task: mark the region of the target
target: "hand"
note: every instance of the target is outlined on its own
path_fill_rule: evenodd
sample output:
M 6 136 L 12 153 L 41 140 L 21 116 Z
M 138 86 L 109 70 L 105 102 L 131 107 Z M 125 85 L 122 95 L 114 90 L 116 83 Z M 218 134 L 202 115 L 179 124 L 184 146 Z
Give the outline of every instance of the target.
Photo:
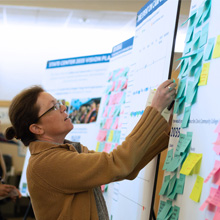
M 14 190 L 15 188 L 16 190 L 16 187 L 12 185 L 2 184 L 0 184 L 0 196 L 4 197 L 9 196 L 10 192 Z
M 175 98 L 176 94 L 176 88 L 175 90 L 176 84 L 176 83 L 171 80 L 167 80 L 164 82 L 158 87 L 153 99 L 152 102 L 151 106 L 157 109 L 160 113 L 167 107 L 168 107 Z

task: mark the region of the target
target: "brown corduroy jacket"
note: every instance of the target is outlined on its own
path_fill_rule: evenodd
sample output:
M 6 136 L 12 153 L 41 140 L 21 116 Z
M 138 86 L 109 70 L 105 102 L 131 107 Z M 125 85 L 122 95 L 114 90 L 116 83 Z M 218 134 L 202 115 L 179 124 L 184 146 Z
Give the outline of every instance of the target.
M 93 190 L 93 188 L 108 183 L 125 179 L 131 180 L 135 178 L 141 169 L 145 166 L 159 153 L 165 149 L 168 145 L 169 135 L 169 126 L 165 119 L 153 107 L 147 107 L 138 123 L 132 131 L 126 138 L 125 141 L 110 153 L 90 151 L 85 147 L 81 145 L 82 153 L 78 153 L 74 147 L 70 144 L 65 144 L 59 145 L 48 142 L 38 141 L 32 142 L 29 147 L 31 155 L 27 170 L 27 179 L 28 187 L 35 216 L 37 220 L 98 220 L 97 210 Z

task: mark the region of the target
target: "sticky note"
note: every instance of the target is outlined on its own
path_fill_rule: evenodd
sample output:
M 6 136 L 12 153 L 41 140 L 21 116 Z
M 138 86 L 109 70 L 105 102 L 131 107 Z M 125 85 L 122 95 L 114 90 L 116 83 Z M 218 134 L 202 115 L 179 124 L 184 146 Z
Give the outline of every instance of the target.
M 198 53 L 193 56 L 192 56 L 191 60 L 192 59 L 191 63 L 188 68 L 189 68 L 190 77 L 191 76 L 193 76 L 196 69 L 198 67 L 202 64 L 199 64 L 202 62 L 203 56 L 203 52 L 200 52 Z
M 216 133 L 220 133 L 220 121 L 219 121 L 217 126 L 215 130 L 213 131 Z
M 186 93 L 186 102 L 187 104 L 191 104 L 192 100 L 194 96 L 194 93 L 195 85 L 193 81 L 188 81 Z
M 182 79 L 179 83 L 176 97 L 178 99 L 183 96 L 184 96 L 185 89 L 186 85 L 186 78 Z
M 218 207 L 220 207 L 220 185 L 217 190 L 213 196 L 210 200 L 209 202 L 214 205 Z
M 198 9 L 194 23 L 195 26 L 198 27 L 201 25 L 202 21 L 203 10 L 204 10 L 203 6 L 200 6 L 202 7 L 198 7 L 200 8 Z
M 168 172 L 173 172 L 178 168 L 185 158 L 185 154 L 181 154 L 183 155 L 174 155 L 174 157 L 169 164 L 166 169 Z
M 165 206 L 166 202 L 161 200 L 160 203 L 158 211 L 158 216 L 159 214 L 163 208 Z
M 185 25 L 186 22 L 190 20 L 190 25 L 188 26 L 191 26 L 192 25 L 194 21 L 196 16 L 196 12 L 197 12 L 195 9 L 194 12 L 193 10 L 187 20 L 182 23 L 181 26 Z
M 214 196 L 216 194 L 217 190 L 216 188 L 211 187 L 210 190 L 209 196 L 208 197 L 205 201 L 201 206 L 200 209 L 202 211 L 207 207 Z
M 211 5 L 211 0 L 206 0 L 204 6 L 204 10 L 202 18 L 203 22 L 204 22 L 210 17 Z
M 212 58 L 216 58 L 220 57 L 220 35 L 218 35 L 216 41 L 216 42 L 213 53 Z
M 186 42 L 184 49 L 184 53 L 183 51 L 184 55 L 189 53 L 191 51 L 193 42 L 192 41 L 187 43 Z
M 215 216 L 214 214 L 213 220 L 219 220 L 220 218 L 220 207 L 217 207 L 217 210 L 215 212 Z
M 207 177 L 204 182 L 207 183 L 205 182 L 209 182 L 208 181 L 220 168 L 220 161 L 216 160 L 214 164 L 214 167 Z
M 97 137 L 97 140 L 101 142 L 101 141 L 105 141 L 106 139 L 107 134 L 107 130 L 100 130 Z
M 107 140 L 108 142 L 112 142 L 114 131 L 115 130 L 110 130 L 108 133 Z
M 207 83 L 209 72 L 210 63 L 204 63 L 203 66 L 202 71 L 200 76 L 200 80 L 199 81 L 198 86 L 202 86 L 207 84 Z
M 208 34 L 209 27 L 209 23 L 207 23 L 202 29 L 201 35 L 200 39 L 199 46 L 200 47 L 204 46 L 207 42 Z
M 170 179 L 169 184 L 168 190 L 167 193 L 168 196 L 173 192 L 174 188 L 177 178 L 176 177 L 176 172 L 173 177 Z
M 179 218 L 179 214 L 180 208 L 178 206 L 174 205 L 172 212 L 172 214 L 170 218 L 170 220 L 178 220 Z
M 200 176 L 198 175 L 195 183 L 191 193 L 190 195 L 190 199 L 191 199 L 196 202 L 199 202 L 200 201 L 201 191 L 202 193 L 203 183 L 204 179 Z
M 180 177 L 177 179 L 176 188 L 175 190 L 177 194 L 183 194 L 184 190 L 185 180 L 185 175 L 181 174 L 180 173 Z
M 100 142 L 98 148 L 97 152 L 98 151 L 99 152 L 103 152 L 103 150 L 105 146 L 105 142 Z
M 188 63 L 189 63 L 188 59 L 184 59 L 181 64 L 181 68 L 180 72 L 178 76 L 179 79 L 185 76 L 186 76 L 188 71 L 187 72 L 188 67 Z
M 96 149 L 97 153 L 99 148 L 100 143 L 101 142 L 97 142 Z
M 167 153 L 163 168 L 161 169 L 165 170 L 166 170 L 166 169 L 173 157 L 173 149 L 170 149 Z
M 193 153 L 189 153 L 189 154 L 184 162 L 180 171 L 181 174 L 187 175 L 198 174 L 200 169 L 202 157 L 202 154 Z
M 186 37 L 185 41 L 186 43 L 191 41 L 192 39 L 193 34 L 194 30 L 194 26 L 190 26 L 187 31 Z
M 204 55 L 204 60 L 207 61 L 211 59 L 213 51 L 215 40 L 215 38 L 212 38 L 208 39 L 208 41 Z
M 189 120 L 190 118 L 191 110 L 191 106 L 189 106 L 185 108 L 184 115 L 181 126 L 181 128 L 185 128 L 188 127 Z
M 193 49 L 198 49 L 199 43 L 200 43 L 200 39 L 201 31 L 199 31 L 195 33 L 193 39 L 192 43 L 193 41 Z
M 112 145 L 112 143 L 105 143 L 105 145 L 103 151 L 104 152 L 105 152 L 109 153 L 111 149 Z
M 162 185 L 161 189 L 159 193 L 159 195 L 166 195 L 166 194 L 168 187 L 170 179 L 170 175 L 168 175 L 164 177 L 164 181 Z
M 157 217 L 157 219 L 165 219 L 172 206 L 172 202 L 169 200 L 167 200 L 163 208 L 160 212 Z

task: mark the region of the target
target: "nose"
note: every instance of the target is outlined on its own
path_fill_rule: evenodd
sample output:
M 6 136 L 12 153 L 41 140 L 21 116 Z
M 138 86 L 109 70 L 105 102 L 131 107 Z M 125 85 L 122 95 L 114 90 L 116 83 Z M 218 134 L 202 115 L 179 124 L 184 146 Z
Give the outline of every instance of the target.
M 61 104 L 60 111 L 61 109 L 61 112 L 67 111 L 65 110 L 67 109 L 66 106 Z

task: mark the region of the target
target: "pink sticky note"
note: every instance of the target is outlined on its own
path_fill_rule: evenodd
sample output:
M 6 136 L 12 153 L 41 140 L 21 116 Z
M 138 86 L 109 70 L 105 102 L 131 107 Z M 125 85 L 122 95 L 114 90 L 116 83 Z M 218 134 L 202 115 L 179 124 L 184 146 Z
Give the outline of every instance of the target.
M 214 145 L 213 150 L 217 153 L 215 154 L 220 155 L 220 145 Z
M 106 139 L 107 134 L 107 130 L 100 130 L 97 137 L 97 140 L 101 142 L 101 141 L 105 141 Z
M 201 204 L 200 210 L 203 211 L 210 203 L 210 202 L 216 193 L 218 189 L 211 187 L 210 189 L 210 193 L 208 197 L 202 205 Z
M 213 170 L 209 173 L 208 177 L 204 180 L 204 184 L 205 183 L 220 169 L 220 161 L 217 161 L 216 159 Z
M 212 198 L 210 199 L 209 203 L 210 203 L 218 207 L 220 207 L 220 186 L 216 191 L 216 192 Z
M 104 111 L 103 116 L 103 117 L 107 117 L 108 113 L 108 107 L 107 105 Z
M 105 147 L 104 147 L 103 151 L 109 153 L 111 149 L 112 145 L 112 143 L 105 143 Z
M 115 104 L 121 103 L 120 102 L 120 101 L 123 95 L 123 92 L 120 92 L 115 95 L 117 96 Z
M 213 176 L 212 182 L 217 185 L 220 186 L 220 168 Z
M 213 131 L 216 133 L 220 133 L 220 120 L 215 130 Z
M 122 81 L 120 80 L 119 80 L 116 90 L 117 91 L 120 89 Z
M 115 120 L 114 125 L 113 123 L 112 129 L 118 129 L 118 126 L 119 118 L 118 116 Z
M 111 92 L 114 91 L 115 87 L 115 80 L 112 84 L 112 86 L 110 90 Z
M 127 88 L 128 80 L 126 80 L 122 88 L 122 89 L 126 89 Z
M 215 142 L 212 144 L 219 145 L 220 145 L 220 135 L 219 133 Z
M 106 122 L 103 128 L 108 129 L 110 129 L 113 119 L 114 118 L 108 118 L 106 121 Z
M 112 105 L 111 110 L 109 114 L 109 117 L 112 117 L 115 110 L 115 106 L 113 106 Z
M 220 207 L 218 207 L 215 213 L 213 220 L 219 220 L 220 218 Z

